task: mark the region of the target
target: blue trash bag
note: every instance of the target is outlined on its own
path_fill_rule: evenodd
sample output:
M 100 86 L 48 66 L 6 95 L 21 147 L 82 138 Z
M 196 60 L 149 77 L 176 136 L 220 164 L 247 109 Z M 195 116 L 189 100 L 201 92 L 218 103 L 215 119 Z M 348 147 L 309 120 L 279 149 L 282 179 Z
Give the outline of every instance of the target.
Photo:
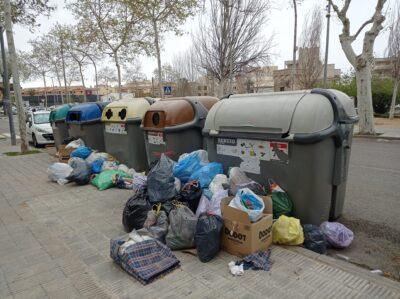
M 208 188 L 211 182 L 217 174 L 223 174 L 223 168 L 222 164 L 214 162 L 210 162 L 212 163 L 207 164 L 196 171 L 190 176 L 190 180 L 198 180 L 200 184 L 201 188 Z
M 73 151 L 72 152 L 70 156 L 72 157 L 76 157 L 84 159 L 86 159 L 92 152 L 93 151 L 89 148 L 84 146 L 80 146 L 82 147 L 79 147 Z
M 102 171 L 102 167 L 105 161 L 106 160 L 102 158 L 98 158 L 100 159 L 97 159 L 91 163 L 92 173 L 97 174 L 101 172 Z
M 196 171 L 208 163 L 207 152 L 203 150 L 199 150 L 193 152 L 189 154 L 185 154 L 181 156 L 176 164 L 173 169 L 174 176 L 181 180 L 183 184 L 187 183 L 190 179 L 190 176 Z

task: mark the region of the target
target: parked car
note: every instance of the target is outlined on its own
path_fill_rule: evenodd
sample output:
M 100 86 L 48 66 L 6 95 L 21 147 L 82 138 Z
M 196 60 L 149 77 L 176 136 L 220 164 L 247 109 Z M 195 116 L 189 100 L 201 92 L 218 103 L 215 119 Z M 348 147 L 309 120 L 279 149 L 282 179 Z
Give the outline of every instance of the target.
M 40 110 L 42 111 L 29 112 L 27 118 L 27 130 L 28 140 L 32 142 L 35 147 L 41 145 L 54 143 L 54 139 L 52 129 L 49 121 L 50 111 Z

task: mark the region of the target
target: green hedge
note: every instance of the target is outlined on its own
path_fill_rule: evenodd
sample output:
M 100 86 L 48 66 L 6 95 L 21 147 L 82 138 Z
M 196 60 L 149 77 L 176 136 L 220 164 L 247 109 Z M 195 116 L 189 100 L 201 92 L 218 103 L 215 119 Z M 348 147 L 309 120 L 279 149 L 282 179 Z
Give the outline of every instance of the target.
M 374 76 L 372 80 L 372 92 L 374 112 L 380 114 L 386 114 L 389 110 L 392 97 L 393 87 L 393 81 L 389 78 L 383 78 Z M 355 75 L 354 73 L 350 73 L 342 76 L 340 80 L 331 84 L 330 88 L 339 90 L 356 99 L 357 95 L 357 91 Z M 397 98 L 397 103 L 400 103 L 400 89 Z

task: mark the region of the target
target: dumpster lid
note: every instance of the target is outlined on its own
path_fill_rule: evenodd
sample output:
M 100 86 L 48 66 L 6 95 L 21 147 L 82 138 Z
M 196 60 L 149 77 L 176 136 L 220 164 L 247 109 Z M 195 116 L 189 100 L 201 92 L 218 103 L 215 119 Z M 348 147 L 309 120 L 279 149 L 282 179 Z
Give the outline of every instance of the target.
M 204 120 L 207 112 L 218 100 L 216 97 L 198 96 L 196 97 L 180 97 L 163 99 L 156 102 L 148 109 L 143 118 L 143 128 L 147 129 L 150 128 L 158 128 L 171 127 L 190 123 L 196 121 L 196 117 L 200 120 Z
M 74 104 L 66 104 L 59 106 L 54 109 L 50 112 L 50 116 L 49 118 L 50 122 L 60 121 L 65 119 L 68 112 L 73 105 Z
M 94 102 L 90 103 L 86 103 L 80 104 L 74 106 L 68 111 L 66 119 L 67 122 L 84 122 L 97 120 L 101 119 L 102 112 L 105 106 L 109 104 L 109 102 Z
M 133 99 L 124 99 L 112 102 L 107 105 L 104 109 L 102 115 L 102 121 L 105 122 L 126 122 L 124 121 L 139 119 L 140 121 L 147 110 L 150 106 L 150 104 L 148 100 L 144 98 L 135 98 Z
M 343 93 L 337 91 L 327 90 L 314 90 L 312 91 L 278 92 L 274 93 L 234 95 L 219 102 L 209 112 L 204 129 L 204 133 L 217 133 L 221 131 L 276 134 L 290 134 L 294 133 L 309 134 L 319 132 L 331 127 L 335 121 L 340 122 L 348 119 L 352 119 L 356 116 L 354 105 L 349 97 Z M 341 114 L 336 112 L 341 110 Z

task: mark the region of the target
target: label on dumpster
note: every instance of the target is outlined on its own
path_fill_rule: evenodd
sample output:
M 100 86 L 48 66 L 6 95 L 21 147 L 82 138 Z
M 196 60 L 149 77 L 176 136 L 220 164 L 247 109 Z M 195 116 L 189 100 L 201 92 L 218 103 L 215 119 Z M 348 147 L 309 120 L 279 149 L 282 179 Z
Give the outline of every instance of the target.
M 115 134 L 127 134 L 126 127 L 125 129 L 125 124 L 121 123 L 113 123 L 109 124 L 106 124 L 105 127 L 105 132 Z
M 148 132 L 147 137 L 148 135 L 148 140 L 149 144 L 157 145 L 161 145 L 165 144 L 162 132 Z
M 242 159 L 244 168 L 248 169 L 252 168 L 255 169 L 256 161 L 279 161 L 288 163 L 289 145 L 285 142 L 276 142 L 260 140 L 235 138 L 217 138 L 217 142 L 216 149 L 218 154 L 238 157 Z M 257 173 L 253 169 L 252 173 Z

